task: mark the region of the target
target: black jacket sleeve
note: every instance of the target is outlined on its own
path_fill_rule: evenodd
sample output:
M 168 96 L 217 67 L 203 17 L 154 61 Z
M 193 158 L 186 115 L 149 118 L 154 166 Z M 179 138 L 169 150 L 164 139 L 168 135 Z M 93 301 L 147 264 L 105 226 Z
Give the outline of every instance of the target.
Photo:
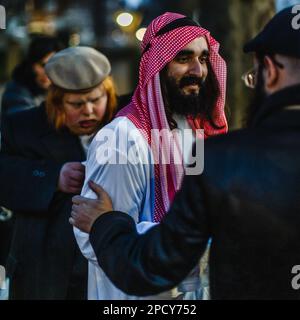
M 14 211 L 30 212 L 32 213 L 37 212 L 41 213 L 47 210 L 56 191 L 61 164 L 56 163 L 48 160 L 29 159 L 19 148 L 14 138 L 14 131 L 8 118 L 7 118 L 1 132 L 0 172 L 0 205 Z
M 161 223 L 142 235 L 138 235 L 133 219 L 126 214 L 119 212 L 107 213 L 97 219 L 92 228 L 90 235 L 90 241 L 95 252 L 100 266 L 116 286 L 128 294 L 145 296 L 169 290 L 185 278 L 198 262 L 205 249 L 209 236 L 209 224 L 203 201 L 204 193 L 202 189 L 200 176 L 185 176 L 182 189 L 176 196 L 173 205 Z

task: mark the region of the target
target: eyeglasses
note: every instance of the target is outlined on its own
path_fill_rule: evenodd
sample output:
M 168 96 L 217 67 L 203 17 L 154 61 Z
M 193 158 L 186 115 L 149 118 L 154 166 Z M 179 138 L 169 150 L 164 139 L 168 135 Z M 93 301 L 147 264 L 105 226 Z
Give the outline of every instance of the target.
M 246 86 L 247 87 L 253 89 L 256 87 L 257 79 L 257 70 L 254 68 L 252 68 L 242 75 L 241 79 L 243 80 Z
M 244 82 L 246 86 L 247 87 L 253 89 L 256 87 L 257 81 L 257 77 L 258 69 L 256 68 L 252 68 L 242 75 L 242 78 L 241 78 Z M 268 55 L 268 56 L 278 68 L 283 69 L 284 69 L 284 65 L 276 60 L 272 55 Z M 263 57 L 261 59 L 263 62 Z

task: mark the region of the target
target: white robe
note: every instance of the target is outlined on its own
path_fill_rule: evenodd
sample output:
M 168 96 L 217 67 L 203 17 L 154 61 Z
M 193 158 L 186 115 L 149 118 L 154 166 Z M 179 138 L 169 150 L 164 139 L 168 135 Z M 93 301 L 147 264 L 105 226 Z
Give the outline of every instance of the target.
M 101 185 L 108 193 L 112 200 L 114 210 L 128 213 L 136 221 L 138 233 L 142 233 L 156 224 L 153 222 L 154 202 L 154 167 L 152 164 L 152 155 L 148 145 L 141 134 L 132 123 L 132 122 L 125 117 L 118 117 L 98 132 L 91 144 L 88 153 L 86 165 L 86 175 L 84 184 L 81 195 L 88 198 L 96 198 L 96 196 L 88 186 L 88 181 L 92 180 L 96 183 Z M 170 291 L 159 295 L 144 298 L 128 295 L 116 288 L 108 278 L 98 264 L 97 259 L 89 240 L 89 235 L 74 227 L 75 236 L 80 249 L 89 262 L 88 289 L 88 299 L 95 300 L 170 299 L 173 297 L 174 291 Z M 126 159 L 128 153 L 132 155 L 131 160 L 137 155 L 141 160 L 134 164 L 130 163 L 124 164 L 110 164 L 110 161 L 118 159 Z M 191 140 L 189 144 L 185 146 L 184 157 L 186 160 L 191 151 L 193 140 Z M 177 118 L 178 126 L 182 128 L 189 128 L 185 119 Z M 115 134 L 114 138 L 111 137 Z

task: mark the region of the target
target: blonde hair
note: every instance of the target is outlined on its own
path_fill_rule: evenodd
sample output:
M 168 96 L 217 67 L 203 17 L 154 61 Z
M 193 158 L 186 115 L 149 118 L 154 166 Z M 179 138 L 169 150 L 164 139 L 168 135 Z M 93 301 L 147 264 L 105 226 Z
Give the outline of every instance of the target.
M 65 113 L 63 105 L 63 100 L 64 94 L 68 93 L 85 94 L 90 92 L 97 87 L 82 90 L 74 91 L 70 91 L 56 86 L 52 84 L 49 88 L 46 99 L 46 111 L 49 122 L 54 125 L 55 128 L 58 129 L 62 128 L 65 124 Z M 116 111 L 117 107 L 117 99 L 116 95 L 115 86 L 112 78 L 109 75 L 102 83 L 106 91 L 108 98 L 107 106 L 104 117 L 102 121 L 103 125 L 104 125 L 111 121 Z

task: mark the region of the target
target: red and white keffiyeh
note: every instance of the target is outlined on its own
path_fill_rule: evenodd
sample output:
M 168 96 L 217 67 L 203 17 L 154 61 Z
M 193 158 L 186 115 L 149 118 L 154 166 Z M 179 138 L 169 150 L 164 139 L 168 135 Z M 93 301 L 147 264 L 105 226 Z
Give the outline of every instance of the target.
M 142 42 L 141 47 L 143 53 L 140 64 L 139 73 L 139 82 L 132 99 L 131 103 L 119 112 L 117 116 L 126 116 L 136 127 L 142 131 L 149 145 L 151 146 L 151 129 L 170 129 L 167 119 L 163 100 L 161 90 L 159 73 L 166 65 L 176 57 L 177 53 L 192 41 L 199 37 L 205 37 L 209 46 L 210 54 L 210 63 L 218 81 L 220 90 L 220 95 L 217 100 L 213 115 L 213 122 L 222 129 L 216 129 L 211 126 L 209 122 L 203 119 L 187 119 L 193 129 L 204 129 L 205 137 L 226 133 L 228 128 L 224 111 L 226 83 L 226 75 L 227 71 L 225 62 L 219 54 L 219 44 L 210 34 L 207 30 L 199 26 L 193 25 L 185 25 L 177 27 L 161 35 L 156 35 L 160 30 L 175 20 L 185 18 L 184 16 L 180 14 L 167 12 L 153 20 L 148 27 Z M 179 166 L 174 164 L 174 154 L 170 155 L 170 164 L 164 164 L 160 162 L 154 165 L 155 179 L 154 212 L 154 221 L 159 222 L 168 210 L 170 205 L 174 198 L 175 194 L 180 187 L 184 173 L 184 169 L 183 165 Z M 162 146 L 161 148 L 170 147 L 168 146 Z

